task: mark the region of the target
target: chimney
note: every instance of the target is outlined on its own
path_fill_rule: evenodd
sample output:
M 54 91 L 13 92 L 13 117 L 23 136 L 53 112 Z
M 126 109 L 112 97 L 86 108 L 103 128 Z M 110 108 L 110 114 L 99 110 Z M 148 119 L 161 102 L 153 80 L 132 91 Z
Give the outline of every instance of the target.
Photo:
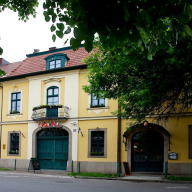
M 40 50 L 38 49 L 34 49 L 34 50 L 33 54 L 38 53 L 39 53 Z
M 0 58 L 0 66 L 2 66 L 9 63 L 9 62 L 2 58 Z
M 55 47 L 50 47 L 49 50 L 53 50 L 57 48 Z

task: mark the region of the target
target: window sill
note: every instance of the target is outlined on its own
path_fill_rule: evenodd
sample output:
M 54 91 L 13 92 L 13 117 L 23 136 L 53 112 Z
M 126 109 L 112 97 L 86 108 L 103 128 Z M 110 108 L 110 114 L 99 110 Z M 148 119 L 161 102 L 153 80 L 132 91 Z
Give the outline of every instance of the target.
M 20 156 L 20 154 L 9 154 L 8 152 L 7 156 Z
M 106 155 L 100 156 L 102 155 L 88 155 L 88 158 L 107 158 L 107 156 Z
M 104 109 L 109 109 L 108 105 L 107 107 L 96 107 L 90 108 L 86 108 L 87 110 L 91 110 Z
M 13 113 L 11 114 L 5 114 L 8 116 L 13 116 L 20 115 L 24 115 L 21 113 Z

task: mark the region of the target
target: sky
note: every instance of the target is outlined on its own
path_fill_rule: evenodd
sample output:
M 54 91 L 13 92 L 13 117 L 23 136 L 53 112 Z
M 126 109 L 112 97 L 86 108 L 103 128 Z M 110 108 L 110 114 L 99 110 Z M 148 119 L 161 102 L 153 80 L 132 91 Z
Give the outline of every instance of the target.
M 71 38 L 70 34 L 61 39 L 57 37 L 55 42 L 52 41 L 52 33 L 50 29 L 52 22 L 46 22 L 44 18 L 43 11 L 44 11 L 43 6 L 43 0 L 41 0 L 38 8 L 37 9 L 37 15 L 34 19 L 31 15 L 27 22 L 21 21 L 18 20 L 18 13 L 12 11 L 8 9 L 0 13 L 0 45 L 3 49 L 3 53 L 0 57 L 6 60 L 11 63 L 14 62 L 22 61 L 26 59 L 26 55 L 33 53 L 34 49 L 39 49 L 41 53 L 41 51 L 47 51 L 51 47 L 55 47 L 60 48 L 64 46 L 64 43 L 67 38 Z M 69 46 L 69 41 L 65 46 Z

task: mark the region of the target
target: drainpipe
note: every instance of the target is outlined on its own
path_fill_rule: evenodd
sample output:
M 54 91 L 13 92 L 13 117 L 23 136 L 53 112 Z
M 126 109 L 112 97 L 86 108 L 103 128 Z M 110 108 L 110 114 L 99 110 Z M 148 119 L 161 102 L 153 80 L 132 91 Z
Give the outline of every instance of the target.
M 118 119 L 118 139 L 117 150 L 118 148 L 117 155 L 117 163 L 118 161 L 117 167 L 119 163 L 120 168 L 119 166 L 120 171 L 121 169 L 121 116 L 119 116 Z M 121 110 L 121 106 L 122 105 L 118 104 L 118 110 Z M 118 166 L 117 169 L 118 171 Z
M 2 89 L 2 94 L 1 107 L 1 121 L 0 134 L 0 159 L 1 157 L 1 149 L 2 135 L 2 119 L 3 105 L 3 87 L 1 84 L 0 86 Z

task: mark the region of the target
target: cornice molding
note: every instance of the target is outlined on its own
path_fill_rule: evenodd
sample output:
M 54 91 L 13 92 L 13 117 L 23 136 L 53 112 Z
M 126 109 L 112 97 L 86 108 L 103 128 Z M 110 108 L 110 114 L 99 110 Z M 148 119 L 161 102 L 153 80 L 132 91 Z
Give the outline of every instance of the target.
M 53 77 L 49 77 L 47 80 L 44 80 L 45 85 L 46 84 L 50 82 L 60 82 L 61 80 L 61 79 Z

